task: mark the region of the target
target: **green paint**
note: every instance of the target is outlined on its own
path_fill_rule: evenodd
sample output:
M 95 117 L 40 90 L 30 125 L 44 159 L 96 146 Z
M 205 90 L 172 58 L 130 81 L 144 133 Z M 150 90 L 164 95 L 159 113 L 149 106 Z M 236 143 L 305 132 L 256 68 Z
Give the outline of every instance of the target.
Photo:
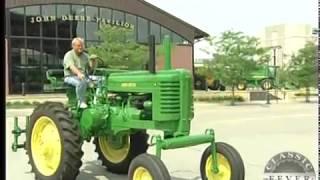
M 20 145 L 18 140 L 20 136 L 24 133 L 26 134 L 27 133 L 27 129 L 29 125 L 29 116 L 26 116 L 26 125 L 25 129 L 21 129 L 18 124 L 18 117 L 14 117 L 14 130 L 13 128 L 12 133 L 14 136 L 14 141 L 12 145 L 12 148 L 13 152 L 17 152 L 17 150 L 21 148 L 25 148 L 25 143 L 21 144 Z M 26 136 L 27 138 L 27 135 Z
M 170 36 L 166 35 L 165 35 L 163 43 L 165 51 L 165 65 L 164 69 L 167 70 L 168 70 L 172 69 L 171 58 L 171 43 Z
M 257 86 L 261 85 L 261 82 L 266 79 L 271 79 L 272 81 L 275 80 L 275 72 L 274 74 L 275 68 L 273 66 L 261 65 L 262 66 L 258 66 L 257 70 L 253 71 L 250 75 L 246 80 L 247 84 L 255 86 Z

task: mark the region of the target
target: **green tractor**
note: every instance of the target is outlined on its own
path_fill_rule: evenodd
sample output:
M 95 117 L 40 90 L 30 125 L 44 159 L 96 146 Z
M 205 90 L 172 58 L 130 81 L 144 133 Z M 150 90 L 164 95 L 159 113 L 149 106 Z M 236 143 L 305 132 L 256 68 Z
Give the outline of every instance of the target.
M 68 104 L 53 102 L 46 102 L 36 107 L 31 115 L 27 117 L 26 128 L 22 130 L 18 124 L 18 118 L 15 118 L 14 136 L 13 151 L 24 148 L 28 155 L 36 179 L 43 180 L 75 180 L 82 164 L 81 159 L 83 155 L 81 148 L 84 141 L 90 142 L 93 137 L 99 159 L 109 172 L 120 174 L 128 174 L 129 180 L 171 180 L 169 173 L 161 158 L 162 150 L 182 148 L 206 143 L 210 144 L 203 153 L 200 163 L 200 171 L 202 179 L 215 180 L 244 180 L 245 172 L 242 158 L 234 148 L 226 143 L 216 142 L 213 129 L 207 129 L 203 134 L 195 135 L 190 135 L 190 123 L 194 116 L 193 108 L 192 75 L 188 70 L 171 68 L 170 50 L 171 43 L 169 38 L 165 37 L 164 41 L 166 62 L 164 70 L 155 71 L 155 37 L 151 35 L 149 39 L 150 51 L 149 70 L 133 71 L 121 71 L 109 69 L 99 69 L 100 79 L 93 79 L 87 95 L 88 108 L 84 109 L 78 108 L 76 101 L 75 91 L 73 87 L 67 87 Z M 163 134 L 155 135 L 149 138 L 147 130 L 161 130 Z M 26 133 L 26 142 L 19 145 L 18 138 L 22 133 Z M 148 154 L 147 151 L 150 146 L 155 146 L 155 155 Z
M 253 71 L 250 75 L 250 77 L 246 79 L 239 82 L 238 82 L 237 86 L 236 86 L 238 90 L 247 90 L 245 89 L 249 86 L 253 86 L 256 87 L 260 86 L 262 90 L 269 90 L 275 87 L 275 83 L 274 85 L 275 79 L 275 68 L 272 66 L 261 65 L 257 67 L 257 70 Z

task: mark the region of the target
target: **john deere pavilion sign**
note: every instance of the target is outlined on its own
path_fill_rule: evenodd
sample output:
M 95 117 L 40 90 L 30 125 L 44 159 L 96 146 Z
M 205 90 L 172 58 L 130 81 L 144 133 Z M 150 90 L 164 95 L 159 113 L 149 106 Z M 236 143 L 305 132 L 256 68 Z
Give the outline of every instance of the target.
M 85 16 L 75 15 L 63 15 L 63 16 L 56 17 L 58 16 L 34 16 L 30 18 L 30 22 L 33 23 L 49 22 L 53 22 L 59 19 L 63 21 L 69 21 L 88 22 L 93 22 L 98 23 L 103 25 L 106 24 L 122 27 L 130 29 L 134 29 L 134 25 L 127 22 L 122 21 L 118 20 L 114 20 L 98 17 Z

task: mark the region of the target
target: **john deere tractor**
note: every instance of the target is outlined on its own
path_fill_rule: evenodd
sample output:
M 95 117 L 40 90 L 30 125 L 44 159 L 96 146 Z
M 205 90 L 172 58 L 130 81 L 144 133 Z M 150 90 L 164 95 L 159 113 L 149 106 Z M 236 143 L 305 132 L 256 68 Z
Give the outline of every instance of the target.
M 14 152 L 23 147 L 28 155 L 36 179 L 43 180 L 75 180 L 82 164 L 81 159 L 83 154 L 81 147 L 84 141 L 91 142 L 93 137 L 99 159 L 109 172 L 128 175 L 129 180 L 171 180 L 169 173 L 161 158 L 162 150 L 188 147 L 206 143 L 210 145 L 204 150 L 200 163 L 200 173 L 203 180 L 244 180 L 244 165 L 240 155 L 232 146 L 221 142 L 216 142 L 213 129 L 208 129 L 202 134 L 190 135 L 191 121 L 194 116 L 193 106 L 192 75 L 189 71 L 181 69 L 171 69 L 170 37 L 165 37 L 164 42 L 166 62 L 164 70 L 155 71 L 155 39 L 153 35 L 149 37 L 150 60 L 148 70 L 134 71 L 120 71 L 109 69 L 100 69 L 99 78 L 92 79 L 87 94 L 88 108 L 84 109 L 78 108 L 74 87 L 67 87 L 68 104 L 65 105 L 57 102 L 46 102 L 36 107 L 31 115 L 27 117 L 26 129 L 19 128 L 17 117 L 15 118 L 14 141 L 12 148 Z M 149 137 L 147 130 L 161 130 L 163 133 Z M 19 145 L 18 138 L 22 133 L 26 133 L 26 142 Z M 146 153 L 150 146 L 155 146 L 154 155 Z
M 274 66 L 260 65 L 259 65 L 256 70 L 251 73 L 249 78 L 239 81 L 237 85 L 237 89 L 240 90 L 246 90 L 247 88 L 247 86 L 251 86 L 256 87 L 260 86 L 262 90 L 269 90 L 275 87 L 275 68 Z

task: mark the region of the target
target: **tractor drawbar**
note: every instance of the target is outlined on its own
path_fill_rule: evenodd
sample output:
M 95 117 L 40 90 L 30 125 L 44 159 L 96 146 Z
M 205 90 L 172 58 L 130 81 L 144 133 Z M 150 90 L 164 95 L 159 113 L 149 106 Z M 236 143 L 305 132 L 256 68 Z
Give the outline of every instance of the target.
M 18 152 L 16 151 L 21 148 L 25 148 L 25 141 L 23 144 L 19 144 L 19 141 L 18 140 L 21 134 L 25 133 L 25 134 L 27 133 L 27 129 L 29 125 L 30 117 L 28 116 L 26 116 L 26 125 L 25 129 L 21 129 L 18 124 L 18 117 L 14 117 L 14 130 L 13 128 L 12 133 L 14 136 L 14 141 L 12 145 L 12 149 L 14 152 Z

